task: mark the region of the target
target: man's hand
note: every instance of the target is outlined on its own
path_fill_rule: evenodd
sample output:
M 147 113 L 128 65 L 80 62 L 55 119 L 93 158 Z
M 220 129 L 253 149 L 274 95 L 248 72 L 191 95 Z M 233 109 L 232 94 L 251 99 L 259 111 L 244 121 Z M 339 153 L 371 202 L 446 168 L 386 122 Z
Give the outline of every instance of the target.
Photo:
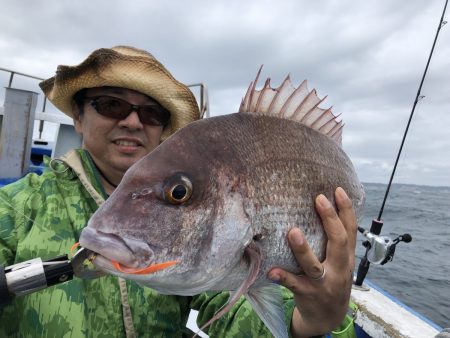
M 309 337 L 326 333 L 340 325 L 347 311 L 352 285 L 354 267 L 357 223 L 355 213 L 350 200 L 342 188 L 337 188 L 335 192 L 335 199 L 338 210 L 338 214 L 325 196 L 319 195 L 315 201 L 315 207 L 322 220 L 323 225 L 328 238 L 325 261 L 321 263 L 314 254 L 306 242 L 303 233 L 297 228 L 292 229 L 287 236 L 292 250 L 299 264 L 306 273 L 300 277 L 279 268 L 272 269 L 267 276 L 271 279 L 275 280 L 292 291 L 294 295 L 296 303 L 291 325 L 291 330 L 294 337 Z

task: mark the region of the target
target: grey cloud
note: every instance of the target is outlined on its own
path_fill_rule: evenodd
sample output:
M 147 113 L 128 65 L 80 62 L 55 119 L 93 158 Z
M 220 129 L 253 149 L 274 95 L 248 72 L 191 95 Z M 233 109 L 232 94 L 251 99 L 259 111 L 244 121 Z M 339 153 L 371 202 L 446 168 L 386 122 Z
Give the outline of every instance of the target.
M 365 181 L 385 182 L 394 161 L 443 7 L 441 0 L 383 1 L 238 1 L 214 2 L 202 0 L 186 1 L 72 1 L 50 0 L 39 2 L 8 1 L 3 1 L 0 16 L 0 67 L 10 68 L 44 77 L 52 76 L 58 64 L 76 64 L 83 60 L 93 49 L 121 44 L 128 44 L 149 50 L 169 68 L 174 76 L 187 83 L 204 82 L 209 88 L 212 115 L 226 114 L 236 111 L 249 83 L 253 80 L 260 65 L 264 63 L 263 78 L 272 77 L 272 86 L 278 86 L 289 72 L 296 86 L 306 77 L 310 89 L 316 88 L 320 98 L 329 95 L 322 105 L 340 113 L 345 123 L 344 148 L 354 162 L 360 176 Z M 450 112 L 448 75 L 450 71 L 450 35 L 446 26 L 441 33 L 423 90 L 425 97 L 418 106 L 399 166 L 398 181 L 410 183 L 444 185 L 450 184 L 450 138 L 447 134 Z M 17 85 L 38 89 L 36 82 L 17 79 Z M 9 78 L 0 72 L 0 82 L 5 86 Z

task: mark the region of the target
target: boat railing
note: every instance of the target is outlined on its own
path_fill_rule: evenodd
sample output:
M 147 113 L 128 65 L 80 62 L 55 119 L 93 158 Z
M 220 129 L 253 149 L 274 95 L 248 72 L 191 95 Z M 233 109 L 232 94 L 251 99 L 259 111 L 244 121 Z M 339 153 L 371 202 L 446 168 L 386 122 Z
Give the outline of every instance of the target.
M 198 87 L 199 93 L 197 99 L 201 118 L 210 116 L 209 107 L 209 99 L 207 86 L 205 84 L 200 82 L 201 83 L 195 83 L 186 85 L 190 88 L 194 89 Z M 44 78 L 29 74 L 13 70 L 0 67 L 0 71 L 6 72 L 10 74 L 7 88 L 11 88 L 13 83 L 14 78 L 16 75 L 40 81 L 44 81 Z M 42 112 L 45 112 L 47 99 L 44 95 L 44 99 L 42 105 Z M 42 127 L 40 124 L 39 132 L 42 133 Z
M 81 146 L 81 136 L 75 132 L 72 119 L 50 107 L 50 112 L 46 112 L 47 98 L 43 95 L 39 95 L 40 89 L 33 80 L 42 81 L 44 78 L 22 72 L 0 67 L 0 71 L 9 73 L 8 85 L 5 90 L 5 104 L 8 96 L 8 112 L 0 103 L 0 142 L 2 146 L 0 150 L 0 163 L 1 171 L 0 178 L 18 177 L 31 170 L 39 169 L 38 159 L 44 156 L 36 157 L 33 162 L 33 155 L 40 151 L 47 151 L 51 146 L 51 157 L 59 157 L 69 150 Z M 194 83 L 189 85 L 198 103 L 201 118 L 210 117 L 209 106 L 208 89 L 204 83 Z M 46 132 L 44 135 L 51 135 L 55 140 L 42 139 L 44 128 L 44 122 L 50 129 L 50 133 Z M 26 107 L 30 101 L 34 103 L 22 112 L 21 104 Z M 37 139 L 33 138 L 35 128 L 38 133 Z M 40 105 L 42 99 L 42 110 L 35 108 Z M 32 86 L 24 78 L 32 80 Z M 29 165 L 30 152 L 32 161 Z M 13 129 L 19 132 L 12 133 Z
M 8 72 L 10 74 L 7 88 L 11 88 L 14 78 L 15 75 L 17 75 L 33 79 L 41 81 L 45 80 L 42 78 L 32 75 L 16 71 L 0 67 L 0 71 Z M 44 98 L 42 111 L 45 112 L 46 98 Z

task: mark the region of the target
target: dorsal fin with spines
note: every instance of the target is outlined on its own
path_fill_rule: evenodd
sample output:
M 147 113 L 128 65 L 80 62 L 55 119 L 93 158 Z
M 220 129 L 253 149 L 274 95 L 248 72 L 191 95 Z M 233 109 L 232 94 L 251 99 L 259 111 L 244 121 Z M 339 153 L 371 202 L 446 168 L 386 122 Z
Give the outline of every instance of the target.
M 318 107 L 326 98 L 319 99 L 315 89 L 308 91 L 306 79 L 297 88 L 293 87 L 289 74 L 285 79 L 281 85 L 277 88 L 271 88 L 269 77 L 261 90 L 256 90 L 256 86 L 263 66 L 261 66 L 256 76 L 255 80 L 251 82 L 246 94 L 241 103 L 239 112 L 253 113 L 278 117 L 287 119 L 301 123 L 331 138 L 341 145 L 342 143 L 342 130 L 344 125 L 342 120 L 338 121 L 339 115 L 334 115 L 330 108 L 326 109 Z

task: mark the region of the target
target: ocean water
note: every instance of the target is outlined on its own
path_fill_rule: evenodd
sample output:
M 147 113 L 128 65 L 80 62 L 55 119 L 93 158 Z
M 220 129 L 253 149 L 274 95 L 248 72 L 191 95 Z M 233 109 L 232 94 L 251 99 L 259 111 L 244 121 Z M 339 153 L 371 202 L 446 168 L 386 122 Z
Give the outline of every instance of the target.
M 384 223 L 381 234 L 393 238 L 408 232 L 414 239 L 409 243 L 400 242 L 397 246 L 393 261 L 382 266 L 372 264 L 366 277 L 410 307 L 442 327 L 450 327 L 450 187 L 439 187 L 397 184 L 393 184 L 390 191 L 382 216 Z M 366 200 L 364 216 L 359 225 L 369 230 L 373 218 L 377 218 L 386 189 L 385 184 L 364 183 L 366 194 Z M 362 243 L 365 238 L 359 233 L 357 244 L 356 257 L 356 267 L 366 251 Z

